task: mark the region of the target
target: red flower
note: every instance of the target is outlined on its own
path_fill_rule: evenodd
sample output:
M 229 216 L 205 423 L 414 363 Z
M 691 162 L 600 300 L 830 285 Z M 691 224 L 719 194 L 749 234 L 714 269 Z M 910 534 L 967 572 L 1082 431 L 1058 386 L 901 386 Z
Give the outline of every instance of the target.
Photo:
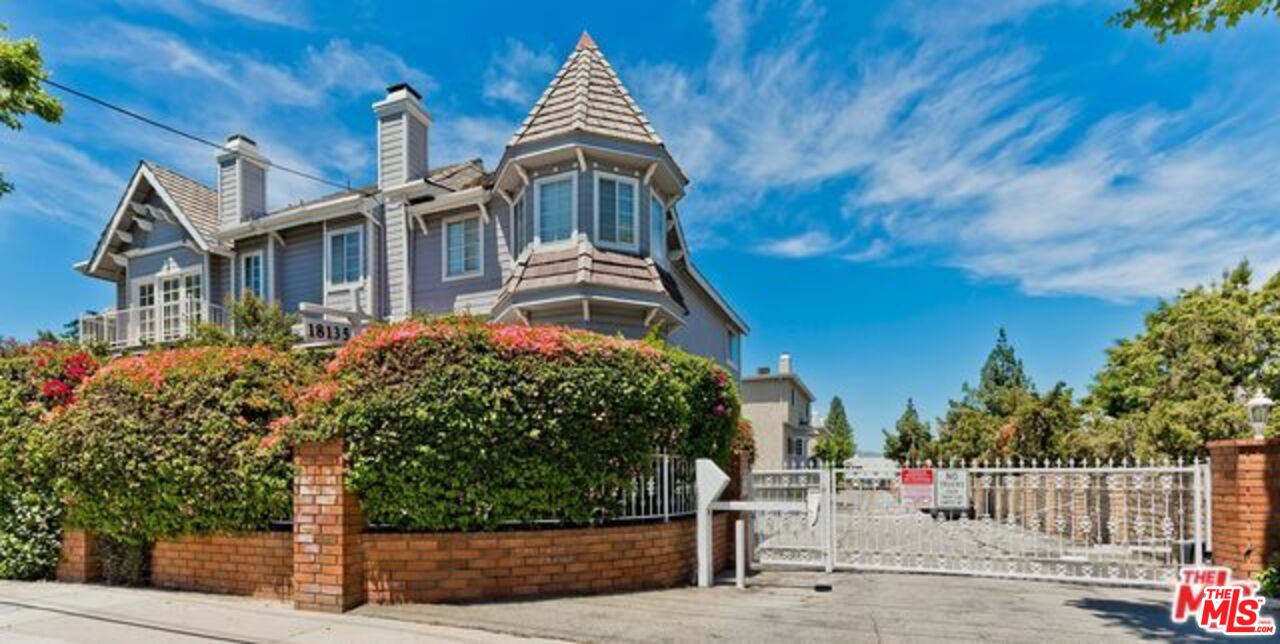
M 72 383 L 78 384 L 91 375 L 96 370 L 97 364 L 93 357 L 86 353 L 80 352 L 67 357 L 64 361 L 62 367 L 62 371 L 65 378 Z
M 72 402 L 73 392 L 72 388 L 60 380 L 54 379 L 50 379 L 45 381 L 42 387 L 42 392 L 44 397 L 55 404 L 60 405 Z

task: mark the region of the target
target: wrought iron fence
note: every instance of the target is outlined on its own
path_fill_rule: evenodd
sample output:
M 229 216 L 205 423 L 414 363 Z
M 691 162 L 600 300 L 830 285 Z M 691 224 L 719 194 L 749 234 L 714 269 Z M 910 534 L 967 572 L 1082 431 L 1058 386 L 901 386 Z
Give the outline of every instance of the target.
M 1212 546 L 1210 472 L 1207 462 L 1145 463 L 1011 461 L 995 463 L 918 464 L 929 472 L 928 481 L 944 472 L 955 485 L 948 500 L 920 493 L 918 480 L 904 486 L 903 469 L 807 469 L 752 472 L 749 490 L 752 499 L 806 501 L 806 513 L 765 512 L 752 516 L 754 553 L 758 562 L 870 570 L 926 572 L 1130 584 L 1162 585 L 1176 578 L 1178 566 L 1201 562 Z

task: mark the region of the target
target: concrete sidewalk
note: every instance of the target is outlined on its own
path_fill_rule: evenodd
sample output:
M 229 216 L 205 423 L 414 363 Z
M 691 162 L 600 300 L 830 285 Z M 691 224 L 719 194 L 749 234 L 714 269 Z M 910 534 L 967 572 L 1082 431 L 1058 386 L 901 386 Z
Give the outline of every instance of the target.
M 1163 640 L 1195 641 L 1207 638 L 1193 625 L 1173 625 L 1169 618 L 1171 591 L 945 576 L 843 573 L 767 572 L 753 577 L 747 591 L 737 591 L 730 581 L 711 589 L 686 588 L 616 595 L 468 605 L 364 606 L 356 614 L 582 641 L 689 642 L 720 640 L 739 642 L 896 642 L 973 640 L 1023 642 L 1031 641 L 1108 642 Z M 814 584 L 826 580 L 834 586 L 832 592 L 815 592 Z
M 531 640 L 478 630 L 354 615 L 329 615 L 296 611 L 287 603 L 202 594 L 45 582 L 0 582 L 0 642 L 73 642 L 77 643 L 226 642 L 448 642 L 480 644 Z

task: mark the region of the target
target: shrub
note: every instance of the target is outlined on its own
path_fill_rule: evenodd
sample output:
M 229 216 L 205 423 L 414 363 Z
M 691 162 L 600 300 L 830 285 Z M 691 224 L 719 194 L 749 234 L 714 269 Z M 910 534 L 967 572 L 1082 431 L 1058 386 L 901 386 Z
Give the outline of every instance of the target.
M 1259 584 L 1259 592 L 1263 597 L 1272 598 L 1280 597 L 1280 552 L 1275 552 L 1269 558 L 1266 567 L 1256 575 L 1256 580 Z
M 289 430 L 295 440 L 318 440 L 344 435 L 350 464 L 349 487 L 360 495 L 370 521 L 407 530 L 473 529 L 552 518 L 575 523 L 597 522 L 616 510 L 615 497 L 656 451 L 726 455 L 737 417 L 737 398 L 727 374 L 711 363 L 653 345 L 564 328 L 493 325 L 466 318 L 442 318 L 371 327 L 343 348 L 327 368 L 330 377 L 314 386 L 299 402 L 300 414 Z
M 102 579 L 107 585 L 126 586 L 145 586 L 150 580 L 150 563 L 152 544 L 146 542 L 134 543 L 108 538 L 101 538 L 98 543 L 98 552 L 102 567 Z
M 162 350 L 112 361 L 81 387 L 76 401 L 52 421 L 60 472 L 58 489 L 67 504 L 67 523 L 125 544 L 138 545 L 177 535 L 261 529 L 271 520 L 289 516 L 292 468 L 277 420 L 288 414 L 290 387 L 308 375 L 290 355 L 267 348 L 205 348 Z
M 96 358 L 73 345 L 47 343 L 28 345 L 7 341 L 0 344 L 0 578 L 34 579 L 50 576 L 57 563 L 61 533 L 61 507 L 53 488 L 54 462 L 48 452 L 48 443 L 42 417 L 52 409 L 72 402 L 75 388 L 98 368 Z

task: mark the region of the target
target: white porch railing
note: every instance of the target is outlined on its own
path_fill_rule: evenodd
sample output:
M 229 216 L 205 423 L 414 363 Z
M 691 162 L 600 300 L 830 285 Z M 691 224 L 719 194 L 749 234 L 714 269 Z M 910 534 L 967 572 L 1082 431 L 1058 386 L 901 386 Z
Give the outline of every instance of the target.
M 190 337 L 201 323 L 208 323 L 223 327 L 228 325 L 228 317 L 224 308 L 204 300 L 183 299 L 173 302 L 164 302 L 153 305 L 119 310 L 109 310 L 96 314 L 82 316 L 79 323 L 80 339 L 82 343 L 102 343 L 113 349 L 123 349 L 178 341 Z

